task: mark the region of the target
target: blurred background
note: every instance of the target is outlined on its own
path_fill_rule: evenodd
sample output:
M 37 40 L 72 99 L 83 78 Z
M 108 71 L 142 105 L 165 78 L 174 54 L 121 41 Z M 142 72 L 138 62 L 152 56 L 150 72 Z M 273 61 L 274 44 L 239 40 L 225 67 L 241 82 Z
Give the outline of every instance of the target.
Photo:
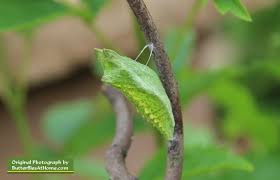
M 102 84 L 100 80 L 102 73 L 99 64 L 95 61 L 94 48 L 109 48 L 134 59 L 145 45 L 143 36 L 126 1 L 108 0 L 35 0 L 0 0 L 0 160 L 0 179 L 10 180 L 19 179 L 34 179 L 31 174 L 6 174 L 6 161 L 11 158 L 18 157 L 31 153 L 40 156 L 54 157 L 66 156 L 75 158 L 75 173 L 64 175 L 42 175 L 42 179 L 108 179 L 104 166 L 105 151 L 111 144 L 115 129 L 115 117 L 110 105 L 100 90 Z M 174 72 L 179 85 L 185 125 L 185 163 L 183 179 L 257 180 L 267 178 L 275 180 L 280 178 L 280 133 L 280 2 L 276 0 L 245 0 L 241 2 L 248 8 L 253 22 L 247 22 L 229 13 L 223 16 L 218 13 L 212 0 L 175 0 L 145 0 L 146 4 L 152 15 L 161 35 L 172 63 Z M 157 131 L 143 120 L 139 114 L 134 115 L 134 134 L 132 144 L 127 157 L 127 167 L 132 174 L 137 175 L 142 179 L 163 179 L 166 150 L 165 143 Z M 144 52 L 139 62 L 146 63 L 149 52 Z

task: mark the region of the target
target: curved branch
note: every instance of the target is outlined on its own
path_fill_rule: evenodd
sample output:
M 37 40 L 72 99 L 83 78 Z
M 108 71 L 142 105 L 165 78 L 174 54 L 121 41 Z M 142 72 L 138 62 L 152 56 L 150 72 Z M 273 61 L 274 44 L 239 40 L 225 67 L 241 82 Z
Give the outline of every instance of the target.
M 110 86 L 103 86 L 103 91 L 111 103 L 115 112 L 116 116 L 116 131 L 115 136 L 113 142 L 111 146 L 108 150 L 106 154 L 106 166 L 111 180 L 136 180 L 136 178 L 129 174 L 126 167 L 125 163 L 125 159 L 129 148 L 131 143 L 131 138 L 133 134 L 132 114 L 129 108 L 129 106 L 126 100 L 122 94 Z
M 175 121 L 174 135 L 173 140 L 170 141 L 168 147 L 168 158 L 167 165 L 166 180 L 177 180 L 181 179 L 182 170 L 183 162 L 183 125 L 181 109 L 179 99 L 179 95 L 178 90 L 177 83 L 174 77 L 168 56 L 160 39 L 159 34 L 150 14 L 143 0 L 127 0 L 127 1 L 135 15 L 141 28 L 144 33 L 147 43 L 151 43 L 154 45 L 154 49 L 153 54 L 155 58 L 155 63 L 159 73 L 160 78 L 162 82 L 166 92 L 170 100 Z

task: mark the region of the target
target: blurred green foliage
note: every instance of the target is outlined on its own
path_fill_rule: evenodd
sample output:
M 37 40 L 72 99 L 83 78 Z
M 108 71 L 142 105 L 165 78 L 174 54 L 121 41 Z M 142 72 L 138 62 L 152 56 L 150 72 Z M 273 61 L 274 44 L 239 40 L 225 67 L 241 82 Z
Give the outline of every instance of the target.
M 191 180 L 197 176 L 204 174 L 223 172 L 232 170 L 237 171 L 239 170 L 244 171 L 252 171 L 253 169 L 252 165 L 242 158 L 238 156 L 233 153 L 228 149 L 222 147 L 218 147 L 214 140 L 214 135 L 204 129 L 190 127 L 185 129 L 185 135 L 186 143 L 185 141 L 184 164 L 183 179 L 189 179 Z M 154 158 L 146 165 L 140 174 L 140 179 L 146 180 L 151 179 L 163 179 L 165 170 L 166 158 L 166 154 L 165 149 L 161 149 L 156 153 Z M 155 166 L 158 170 L 154 171 Z M 186 140 L 190 138 L 190 141 Z
M 50 140 L 55 143 L 60 144 L 67 141 L 72 136 L 72 132 L 77 130 L 77 129 L 81 128 L 80 126 L 91 118 L 92 109 L 94 109 L 92 105 L 91 101 L 89 101 L 83 100 L 85 101 L 80 101 L 72 103 L 68 103 L 63 105 L 56 105 L 50 108 L 46 114 L 43 120 L 43 123 L 44 131 Z M 67 128 L 63 128 L 66 126 L 67 124 Z
M 79 175 L 83 177 L 90 178 L 107 179 L 108 179 L 108 176 L 104 167 L 105 165 L 104 163 L 97 161 L 86 159 L 79 159 L 74 161 L 75 167 L 75 172 Z
M 276 22 L 280 14 L 280 3 L 257 11 L 253 16 L 254 21 L 250 24 L 239 23 L 233 20 L 232 23 L 226 22 L 225 25 L 225 34 L 230 36 L 235 44 L 237 44 L 236 48 L 239 55 L 237 60 L 243 67 L 243 73 L 235 79 L 239 81 L 239 86 L 243 89 L 243 96 L 251 99 L 251 103 L 246 102 L 240 103 L 235 99 L 237 104 L 243 107 L 244 112 L 239 114 L 243 115 L 247 112 L 251 112 L 251 118 L 241 118 L 246 119 L 247 131 L 253 133 L 255 137 L 254 140 L 260 141 L 257 143 L 263 145 L 263 148 L 256 148 L 253 150 L 257 150 L 265 148 L 271 151 L 279 150 L 279 125 L 280 115 L 279 111 L 280 93 L 280 79 L 279 75 L 280 69 L 280 46 L 276 44 L 277 38 L 280 34 L 280 28 L 279 23 Z M 235 120 L 232 119 L 230 123 L 226 125 L 228 129 L 235 126 L 237 131 L 235 134 L 237 135 L 243 127 L 239 127 L 242 125 L 239 118 L 235 117 Z M 236 92 L 242 92 L 240 88 Z M 245 88 L 247 92 L 245 93 Z
M 61 5 L 57 3 L 52 0 L 25 0 L 24 4 L 22 0 L 2 0 L 0 3 L 0 31 L 15 30 L 31 27 L 51 20 L 62 15 L 64 15 L 66 8 Z
M 236 172 L 233 171 L 229 172 L 225 172 L 220 174 L 214 173 L 206 176 L 204 175 L 194 178 L 194 180 L 264 180 L 262 179 L 278 180 L 280 176 L 279 170 L 280 164 L 280 162 L 279 155 L 275 154 L 272 154 L 268 156 L 260 156 L 248 157 L 253 164 L 254 164 L 255 170 L 252 172 L 240 172 L 242 171 Z
M 252 16 L 254 21 L 248 24 L 234 20 L 227 21 L 225 24 L 225 35 L 232 37 L 232 42 L 234 42 L 239 55 L 235 65 L 216 70 L 211 70 L 204 72 L 198 72 L 189 69 L 187 74 L 185 71 L 185 80 L 179 80 L 179 84 L 188 82 L 188 87 L 186 91 L 181 91 L 182 96 L 187 96 L 187 99 L 201 93 L 206 93 L 211 97 L 217 108 L 218 131 L 230 142 L 236 141 L 240 138 L 247 138 L 250 144 L 250 148 L 246 155 L 250 161 L 254 164 L 256 170 L 252 173 L 238 172 L 233 171 L 214 173 L 194 177 L 194 179 L 215 179 L 219 180 L 236 179 L 262 179 L 266 178 L 275 179 L 279 179 L 280 177 L 278 170 L 280 168 L 279 157 L 274 153 L 279 151 L 280 143 L 280 125 L 279 127 L 280 115 L 279 111 L 280 83 L 279 74 L 280 70 L 279 61 L 280 57 L 277 37 L 279 36 L 280 32 L 278 20 L 280 9 L 279 2 L 278 4 L 258 11 Z M 174 71 L 177 74 L 181 73 Z
M 99 95 L 94 98 L 94 101 L 86 100 L 79 100 L 72 102 L 68 102 L 52 106 L 46 112 L 43 117 L 43 123 L 42 123 L 45 135 L 53 144 L 58 145 L 61 153 L 68 156 L 78 157 L 83 155 L 87 153 L 91 150 L 99 147 L 109 142 L 113 137 L 115 129 L 115 115 L 111 109 L 110 105 L 104 96 Z M 147 129 L 147 125 L 143 123 L 139 115 L 134 118 L 136 132 L 141 131 Z
M 261 112 L 251 93 L 246 87 L 242 86 L 236 82 L 232 81 L 225 81 L 225 80 L 215 84 L 215 85 L 210 91 L 211 96 L 217 104 L 217 105 L 221 107 L 225 114 L 222 116 L 224 129 L 225 134 L 231 138 L 237 139 L 242 136 L 246 137 L 251 138 L 252 142 L 256 149 L 260 150 L 263 149 L 275 149 L 279 143 L 279 130 L 275 124 L 275 120 L 268 115 Z
M 226 35 L 230 38 L 236 43 L 236 47 L 240 56 L 241 61 L 249 62 L 254 63 L 255 60 L 264 61 L 268 61 L 279 60 L 280 53 L 279 49 L 280 47 L 279 40 L 280 24 L 276 22 L 280 17 L 280 2 L 273 5 L 264 9 L 259 10 L 253 14 L 253 22 L 249 23 L 241 23 L 240 21 L 232 20 L 225 23 L 225 29 L 227 34 Z
M 4 0 L 0 2 L 0 32 L 8 31 L 13 30 L 22 30 L 31 29 L 37 26 L 55 19 L 67 15 L 75 15 L 79 16 L 82 20 L 90 21 L 94 20 L 103 7 L 110 1 L 108 0 L 82 0 L 80 4 L 76 6 L 71 4 L 66 0 L 25 0 L 24 4 L 21 0 Z

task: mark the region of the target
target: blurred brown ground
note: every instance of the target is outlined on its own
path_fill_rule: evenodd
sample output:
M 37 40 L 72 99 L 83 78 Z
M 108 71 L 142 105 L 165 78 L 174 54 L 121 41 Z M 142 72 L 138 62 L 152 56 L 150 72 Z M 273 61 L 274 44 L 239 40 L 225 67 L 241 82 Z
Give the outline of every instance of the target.
M 94 96 L 98 90 L 99 85 L 97 80 L 93 77 L 89 69 L 93 48 L 102 46 L 90 31 L 78 18 L 72 17 L 64 17 L 56 21 L 45 25 L 36 31 L 32 48 L 32 57 L 28 74 L 28 80 L 30 87 L 27 110 L 28 110 L 29 122 L 32 132 L 33 137 L 38 141 L 48 143 L 42 134 L 40 120 L 42 113 L 50 106 L 59 102 L 75 100 Z M 137 54 L 136 43 L 133 35 L 132 22 L 129 9 L 125 1 L 120 1 L 114 0 L 102 12 L 98 18 L 97 25 L 115 44 L 124 53 L 131 56 Z M 22 151 L 21 145 L 16 132 L 15 126 L 2 103 L 0 106 L 0 179 L 7 180 L 13 180 L 17 179 L 21 180 L 30 179 L 29 175 L 6 175 L 6 160 L 17 155 L 21 155 Z M 162 35 L 170 28 L 182 23 L 190 8 L 194 0 L 178 0 L 174 1 L 166 0 L 155 0 L 151 1 L 146 1 L 153 17 L 160 30 Z M 222 64 L 223 56 L 220 52 L 226 42 L 220 37 L 213 36 L 207 38 L 199 44 L 199 48 L 195 55 L 195 67 L 203 69 Z M 130 149 L 127 161 L 128 167 L 135 175 L 144 164 L 146 160 L 152 156 L 155 148 L 155 144 L 154 140 L 150 134 L 136 134 Z M 211 120 L 214 115 L 209 101 L 206 96 L 196 98 L 184 114 L 185 118 L 194 121 L 211 126 Z M 20 61 L 23 47 L 22 39 L 14 33 L 6 33 L 5 40 L 8 48 L 9 56 L 9 61 L 15 75 L 18 70 L 18 62 Z M 201 31 L 207 31 L 221 16 L 217 14 L 211 4 L 203 11 L 197 21 L 197 28 Z M 252 9 L 260 7 L 273 2 L 273 0 L 247 0 L 246 3 Z M 92 156 L 100 159 L 104 159 L 104 152 L 107 146 L 93 152 Z

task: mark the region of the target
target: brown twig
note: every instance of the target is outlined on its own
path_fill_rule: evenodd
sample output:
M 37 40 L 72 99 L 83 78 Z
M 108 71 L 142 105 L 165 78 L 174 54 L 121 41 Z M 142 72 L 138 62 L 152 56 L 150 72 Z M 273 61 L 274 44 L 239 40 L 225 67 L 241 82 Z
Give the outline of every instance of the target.
M 181 109 L 179 99 L 179 95 L 178 90 L 177 83 L 174 77 L 168 56 L 160 39 L 159 34 L 150 14 L 143 0 L 127 0 L 127 1 L 135 15 L 141 28 L 144 33 L 147 43 L 151 43 L 154 45 L 154 49 L 153 54 L 155 59 L 155 63 L 159 73 L 160 78 L 162 82 L 166 92 L 170 100 L 175 121 L 174 135 L 173 140 L 170 141 L 168 147 L 168 158 L 167 165 L 166 180 L 177 180 L 181 179 L 182 170 L 183 162 L 183 125 Z
M 138 179 L 129 174 L 126 167 L 125 163 L 125 159 L 129 148 L 131 143 L 131 138 L 133 134 L 133 130 L 132 115 L 128 104 L 126 100 L 122 94 L 110 86 L 103 86 L 103 91 L 111 103 L 115 112 L 116 116 L 116 133 L 112 144 L 106 154 L 107 165 L 106 166 L 111 180 L 135 180 Z

